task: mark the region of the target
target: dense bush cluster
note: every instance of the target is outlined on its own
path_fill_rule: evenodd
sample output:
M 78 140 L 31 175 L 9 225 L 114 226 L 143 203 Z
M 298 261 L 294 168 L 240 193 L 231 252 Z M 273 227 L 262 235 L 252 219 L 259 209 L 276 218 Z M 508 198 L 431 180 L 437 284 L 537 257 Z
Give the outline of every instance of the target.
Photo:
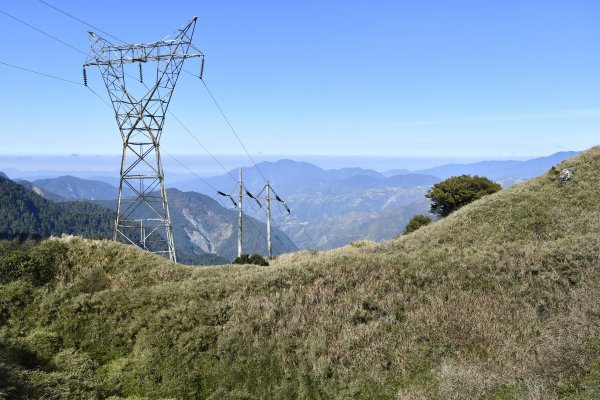
M 432 202 L 430 212 L 441 217 L 445 217 L 454 211 L 486 195 L 494 193 L 502 189 L 500 185 L 484 177 L 465 175 L 449 178 L 436 184 L 430 189 L 426 195 Z
M 247 254 L 243 254 L 239 256 L 234 259 L 233 264 L 252 264 L 262 266 L 267 266 L 270 264 L 260 255 L 255 253 L 251 255 Z
M 422 214 L 418 214 L 413 217 L 408 223 L 405 228 L 403 233 L 408 234 L 417 230 L 423 226 L 430 224 L 433 220 L 431 218 L 427 216 Z

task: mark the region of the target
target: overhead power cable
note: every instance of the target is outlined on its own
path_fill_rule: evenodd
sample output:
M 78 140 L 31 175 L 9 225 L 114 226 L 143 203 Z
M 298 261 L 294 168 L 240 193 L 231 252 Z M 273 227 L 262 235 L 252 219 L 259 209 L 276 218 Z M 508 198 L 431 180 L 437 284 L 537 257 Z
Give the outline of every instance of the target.
M 47 2 L 42 0 L 37 0 L 40 2 L 51 8 L 80 22 L 87 26 L 92 28 L 97 31 L 102 33 L 122 43 L 127 43 L 122 40 L 114 36 L 107 32 L 102 30 L 71 14 Z
M 209 182 L 198 175 L 192 170 L 185 165 L 179 160 L 174 156 L 168 152 L 163 148 L 162 147 L 162 151 L 175 161 L 182 167 L 185 169 L 197 179 L 205 184 L 213 190 L 218 194 L 222 194 L 216 187 L 209 183 Z M 227 207 L 219 200 L 219 203 L 225 208 Z
M 231 179 L 237 182 L 236 178 L 232 176 L 225 166 L 219 161 L 183 123 L 171 110 L 168 110 L 169 113 L 183 128 L 203 149 L 224 171 Z M 0 10 L 0 12 L 5 14 L 32 29 L 86 56 L 86 53 L 72 45 L 26 22 Z M 123 41 L 92 25 L 78 18 L 73 16 L 65 11 L 59 9 L 46 2 L 39 0 L 41 2 L 61 12 L 62 13 L 71 17 L 82 23 L 110 36 L 124 43 Z M 37 73 L 43 75 L 44 75 L 69 82 L 81 85 L 80 83 L 63 79 L 63 78 L 56 77 L 34 71 L 29 70 L 29 72 Z M 106 104 L 112 107 L 109 103 L 104 100 L 101 96 L 88 86 L 84 84 L 89 90 Z M 23 68 L 4 63 L 5 64 L 17 68 L 27 70 Z M 124 74 L 130 77 L 136 79 L 136 77 L 126 73 Z M 145 83 L 141 82 L 148 90 L 149 88 Z
M 202 72 L 199 76 L 183 69 L 183 71 L 201 79 L 205 87 L 211 98 L 229 127 L 234 134 L 251 161 L 265 181 L 266 180 L 265 176 L 257 165 L 239 136 L 231 124 L 214 96 L 202 78 Z M 59 8 L 43 0 L 37 0 L 47 6 L 52 8 L 71 18 L 104 34 L 122 43 L 126 43 L 126 42 L 107 32 L 89 23 L 82 19 L 75 16 L 70 13 Z M 168 110 L 169 113 L 200 146 L 213 158 L 230 178 L 236 181 L 236 178 L 232 176 L 230 172 L 200 141 L 173 113 L 172 111 Z M 87 56 L 88 54 L 67 43 L 23 21 L 17 19 L 18 21 L 43 34 L 54 39 L 59 42 Z M 141 82 L 147 89 L 148 87 L 145 83 Z M 137 78 L 127 74 L 125 74 L 135 79 Z M 202 65 L 202 70 L 204 67 L 204 62 Z
M 237 182 L 237 180 L 230 172 L 204 145 L 187 127 L 186 125 L 169 110 L 168 111 L 169 113 L 182 127 L 203 149 L 207 153 L 225 172 L 231 179 Z
M 49 74 L 33 70 L 23 67 L 15 65 L 0 61 L 0 64 L 17 69 L 25 71 L 31 73 L 39 75 L 58 80 L 66 82 L 77 85 L 83 86 L 83 84 L 82 83 L 63 78 L 59 77 Z
M 285 208 L 287 211 L 288 215 L 291 214 L 291 211 L 285 201 L 280 198 L 272 187 L 272 185 L 270 188 L 273 193 L 274 195 L 275 193 L 275 200 L 282 204 Z
M 260 174 L 265 181 L 267 181 L 267 179 L 260 169 L 257 164 L 253 158 L 250 154 L 243 142 L 230 122 L 223 110 L 207 85 L 204 79 L 200 79 L 207 92 L 216 106 L 223 118 L 238 141 L 249 158 L 254 166 Z
M 91 24 L 77 17 L 72 14 L 57 7 L 47 2 L 42 0 L 38 0 L 38 1 L 51 8 L 79 22 L 85 25 L 94 29 L 95 31 L 100 32 L 107 36 L 112 38 L 126 45 L 126 42 L 119 38 Z M 201 68 L 200 77 L 202 77 L 204 68 L 204 59 L 203 57 Z M 198 76 L 188 71 L 184 70 L 183 71 L 191 75 Z M 198 50 L 192 43 L 191 45 L 194 49 Z
M 28 72 L 40 75 L 59 80 L 87 87 L 93 94 L 110 107 L 110 104 L 95 91 L 87 85 L 87 81 L 85 77 L 85 70 L 84 73 L 84 84 L 63 78 L 48 74 L 32 70 L 26 68 L 3 62 L 0 62 L 4 65 L 8 66 Z M 85 52 L 66 42 L 18 18 L 4 11 L 0 10 L 0 14 L 1 13 L 38 32 L 66 46 L 75 51 L 87 56 Z
M 42 34 L 52 39 L 61 43 L 66 46 L 67 46 L 76 51 L 83 54 L 83 55 L 87 55 L 86 53 L 64 41 L 28 23 L 2 10 L 0 10 L 0 14 L 1 13 L 19 22 L 20 23 L 25 25 L 32 29 L 37 31 Z

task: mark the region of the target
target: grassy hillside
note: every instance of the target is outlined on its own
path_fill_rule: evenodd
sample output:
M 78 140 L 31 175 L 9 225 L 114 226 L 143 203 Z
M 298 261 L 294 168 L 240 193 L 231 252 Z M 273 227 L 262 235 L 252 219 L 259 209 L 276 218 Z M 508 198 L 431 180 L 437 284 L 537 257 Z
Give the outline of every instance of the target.
M 74 238 L 48 241 L 38 247 L 17 252 L 9 246 L 1 249 L 0 325 L 0 396 L 83 398 L 118 397 L 240 399 L 280 398 L 517 399 L 591 399 L 600 397 L 600 202 L 600 148 L 595 148 L 556 167 L 576 169 L 572 180 L 561 186 L 554 171 L 469 205 L 447 218 L 391 242 L 378 245 L 364 242 L 322 254 L 299 253 L 282 256 L 270 267 L 232 266 L 197 269 L 171 264 L 160 258 L 117 243 Z

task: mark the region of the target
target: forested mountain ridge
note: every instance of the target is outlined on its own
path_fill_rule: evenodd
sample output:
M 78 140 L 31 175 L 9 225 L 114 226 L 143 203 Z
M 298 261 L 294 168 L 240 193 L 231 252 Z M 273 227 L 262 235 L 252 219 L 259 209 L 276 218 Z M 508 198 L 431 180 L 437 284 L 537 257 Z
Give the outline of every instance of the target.
M 56 203 L 43 198 L 19 184 L 0 176 L 0 232 L 7 235 L 16 234 L 33 234 L 47 237 L 53 235 L 70 234 L 88 237 L 109 237 L 112 233 L 114 215 L 110 210 L 93 204 L 81 202 L 70 202 Z
M 69 234 L 92 238 L 112 238 L 116 205 L 116 200 L 98 201 L 94 203 L 83 201 L 66 201 L 59 197 L 57 203 L 41 197 L 37 192 L 37 186 L 25 181 L 17 183 L 0 176 L 0 234 L 7 238 L 12 235 L 45 237 Z M 192 193 L 184 193 L 174 189 L 168 189 L 171 206 L 171 214 L 176 248 L 180 262 L 200 265 L 228 263 L 235 258 L 237 251 L 237 213 L 223 207 L 213 199 L 203 195 Z M 265 224 L 245 215 L 247 233 L 244 242 L 244 251 L 250 253 L 256 252 L 266 256 L 266 229 Z M 273 228 L 273 253 L 278 254 L 298 249 L 281 230 Z M 46 193 L 51 199 L 53 193 Z M 62 180 L 53 182 L 66 182 Z

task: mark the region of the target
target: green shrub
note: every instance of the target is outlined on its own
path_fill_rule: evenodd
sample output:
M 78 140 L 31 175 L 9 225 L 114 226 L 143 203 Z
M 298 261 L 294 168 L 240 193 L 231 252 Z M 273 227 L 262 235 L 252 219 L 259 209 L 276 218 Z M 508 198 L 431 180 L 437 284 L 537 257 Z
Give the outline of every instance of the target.
M 243 254 L 235 259 L 232 264 L 253 264 L 261 266 L 268 266 L 269 264 L 263 257 L 256 253 L 251 255 L 247 254 Z
M 486 195 L 494 193 L 501 190 L 501 186 L 485 177 L 463 175 L 449 178 L 441 182 L 434 185 L 425 196 L 432 200 L 430 212 L 439 216 L 444 217 L 463 206 L 472 202 Z
M 12 281 L 21 279 L 26 280 L 37 286 L 41 286 L 53 280 L 59 267 L 66 258 L 67 248 L 64 244 L 57 241 L 47 241 L 27 252 L 22 250 L 16 250 L 3 257 L 0 261 L 0 283 L 7 283 Z
M 427 216 L 422 214 L 418 214 L 413 217 L 407 224 L 403 233 L 406 234 L 413 232 L 417 230 L 421 227 L 429 224 L 433 221 L 432 220 L 431 218 Z

